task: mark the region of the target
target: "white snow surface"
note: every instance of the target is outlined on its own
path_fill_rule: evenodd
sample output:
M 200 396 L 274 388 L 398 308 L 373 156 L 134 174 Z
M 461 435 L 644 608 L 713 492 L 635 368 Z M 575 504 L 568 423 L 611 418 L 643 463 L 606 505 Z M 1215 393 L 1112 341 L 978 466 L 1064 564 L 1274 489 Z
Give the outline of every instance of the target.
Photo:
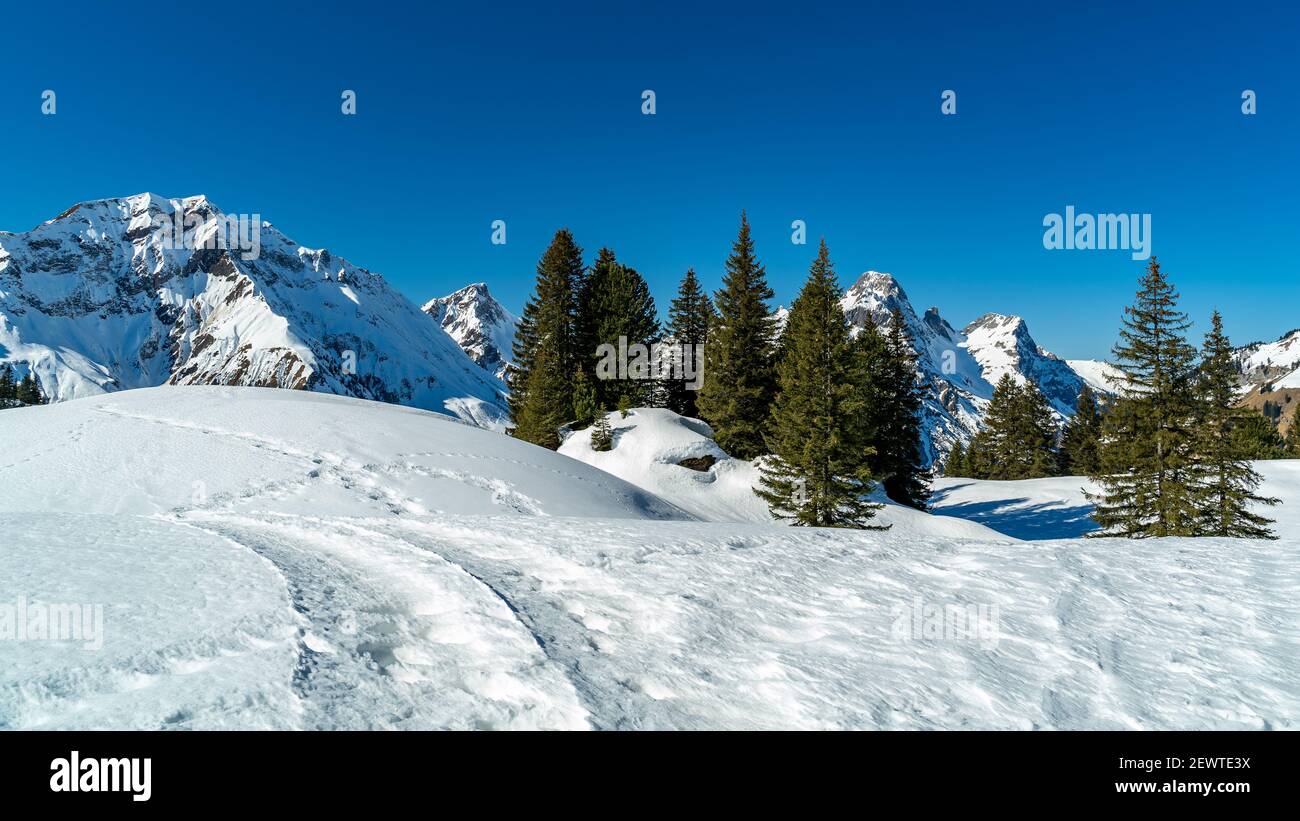
M 1290 497 L 1275 513 L 1283 540 L 1023 541 L 962 519 L 913 512 L 884 532 L 792 528 L 757 520 L 722 484 L 715 500 L 695 500 L 697 478 L 677 479 L 664 459 L 709 449 L 701 423 L 638 410 L 622 420 L 610 469 L 643 484 L 640 488 L 580 461 L 423 411 L 322 394 L 248 388 L 162 387 L 0 412 L 0 607 L 20 601 L 103 605 L 103 647 L 36 638 L 6 639 L 0 608 L 0 728 L 1296 728 L 1300 714 L 1300 544 L 1296 537 L 1300 463 L 1269 463 L 1265 490 Z M 945 508 L 972 501 L 998 508 L 1008 498 L 1070 503 L 1030 486 L 965 490 L 942 484 Z M 925 615 L 935 609 L 980 614 L 977 631 Z

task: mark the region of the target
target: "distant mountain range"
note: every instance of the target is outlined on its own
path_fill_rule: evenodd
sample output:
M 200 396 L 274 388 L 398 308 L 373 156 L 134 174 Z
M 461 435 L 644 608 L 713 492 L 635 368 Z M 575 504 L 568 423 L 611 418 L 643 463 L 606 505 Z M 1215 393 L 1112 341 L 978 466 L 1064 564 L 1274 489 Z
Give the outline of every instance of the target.
M 122 389 L 171 384 L 224 384 L 309 389 L 447 412 L 479 426 L 499 430 L 507 424 L 506 383 L 518 320 L 478 282 L 417 307 L 376 274 L 322 250 L 299 246 L 268 223 L 258 225 L 256 258 L 205 241 L 227 216 L 202 196 L 174 199 L 144 194 L 82 203 L 26 233 L 0 232 L 0 360 L 36 374 L 45 392 L 57 401 Z M 1002 374 L 1037 383 L 1061 418 L 1072 414 L 1075 398 L 1084 383 L 1103 393 L 1114 392 L 1116 375 L 1112 366 L 1093 360 L 1064 360 L 1038 346 L 1023 318 L 989 312 L 957 331 L 932 307 L 919 315 L 893 275 L 868 270 L 846 292 L 841 304 L 852 326 L 886 326 L 895 307 L 901 312 L 918 354 L 917 372 L 925 387 L 923 448 L 927 462 L 939 461 L 955 442 L 970 442 Z M 1300 400 L 1300 329 L 1272 343 L 1253 343 L 1237 350 L 1245 400 L 1288 425 Z M 169 237 L 155 228 L 159 223 L 192 226 Z
M 505 384 L 466 355 L 451 337 L 378 275 L 323 250 L 299 246 L 268 223 L 252 226 L 253 247 L 227 248 L 211 240 L 230 218 L 202 196 L 174 199 L 144 194 L 82 203 L 28 232 L 0 234 L 0 359 L 35 372 L 45 392 L 57 401 L 121 389 L 171 384 L 222 384 L 307 389 L 408 405 L 449 413 L 480 426 L 501 429 L 506 421 Z

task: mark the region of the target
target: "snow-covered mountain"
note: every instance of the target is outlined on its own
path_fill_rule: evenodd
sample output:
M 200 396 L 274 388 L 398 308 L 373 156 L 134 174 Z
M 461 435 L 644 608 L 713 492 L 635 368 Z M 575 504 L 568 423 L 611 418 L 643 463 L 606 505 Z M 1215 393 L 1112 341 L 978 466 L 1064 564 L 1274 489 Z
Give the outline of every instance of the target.
M 446 412 L 486 427 L 500 427 L 504 419 L 503 384 L 468 358 L 453 341 L 380 276 L 323 250 L 301 247 L 271 225 L 244 217 L 249 228 L 241 243 L 217 242 L 230 218 L 202 196 L 174 199 L 148 194 L 84 202 L 28 232 L 0 234 L 0 360 L 16 363 L 19 373 L 34 370 L 46 394 L 58 400 L 163 384 L 221 384 L 305 389 L 379 400 Z
M 1270 386 L 1274 389 L 1287 388 L 1300 388 L 1300 328 L 1289 332 L 1273 343 L 1255 342 L 1237 349 L 1235 358 L 1241 369 L 1243 380 L 1247 386 Z
M 845 294 L 841 303 L 851 324 L 856 327 L 864 327 L 870 322 L 883 329 L 888 327 L 892 312 L 896 307 L 900 312 L 917 352 L 917 372 L 925 387 L 925 396 L 922 409 L 923 447 L 926 462 L 930 463 L 940 459 L 956 441 L 968 442 L 977 430 L 993 389 L 983 373 L 980 363 L 965 346 L 966 339 L 940 316 L 936 308 L 931 308 L 922 316 L 918 316 L 897 280 L 888 273 L 868 271 Z
M 1021 317 L 987 313 L 969 324 L 964 330 L 966 348 L 979 363 L 984 379 L 994 386 L 1008 372 L 1021 385 L 1027 380 L 1034 382 L 1058 413 L 1065 417 L 1073 414 L 1078 395 L 1086 381 L 1065 361 L 1040 347 L 1030 335 L 1027 323 Z
M 505 379 L 512 361 L 512 347 L 519 320 L 491 296 L 485 283 L 474 283 L 446 296 L 430 300 L 422 306 L 422 310 L 437 322 L 471 359 L 500 379 Z

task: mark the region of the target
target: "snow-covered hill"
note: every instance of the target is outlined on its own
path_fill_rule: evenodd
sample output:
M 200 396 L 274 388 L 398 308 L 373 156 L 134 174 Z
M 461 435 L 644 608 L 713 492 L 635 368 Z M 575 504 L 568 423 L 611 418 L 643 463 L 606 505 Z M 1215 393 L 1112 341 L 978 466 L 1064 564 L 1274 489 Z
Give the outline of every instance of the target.
M 444 297 L 432 299 L 422 306 L 422 310 L 434 319 L 475 362 L 504 381 L 512 361 L 513 352 L 512 347 L 519 320 L 490 295 L 486 283 L 475 283 Z
M 306 389 L 392 402 L 451 413 L 486 427 L 502 427 L 505 414 L 502 382 L 475 365 L 450 339 L 378 275 L 322 250 L 299 246 L 267 222 L 255 226 L 247 214 L 245 244 L 206 242 L 224 233 L 227 216 L 203 197 L 172 199 L 145 194 L 82 203 L 28 232 L 0 234 L 0 359 L 36 373 L 45 392 L 57 400 L 162 384 L 226 384 Z
M 1300 725 L 1298 569 L 1300 564 L 1296 499 L 1276 511 L 1284 539 L 1275 543 L 1199 540 L 1021 542 L 965 521 L 921 514 L 885 533 L 793 528 L 759 522 L 701 521 L 646 491 L 578 461 L 423 411 L 316 393 L 221 387 L 162 387 L 0 412 L 0 614 L 23 604 L 33 625 L 54 605 L 100 606 L 100 647 L 87 638 L 0 640 L 0 728 L 1295 728 Z M 642 436 L 676 423 L 637 411 L 622 426 L 627 452 L 653 457 L 699 449 L 686 434 Z M 1265 492 L 1300 487 L 1300 465 L 1275 462 Z M 989 482 L 977 502 L 989 510 L 1015 503 Z

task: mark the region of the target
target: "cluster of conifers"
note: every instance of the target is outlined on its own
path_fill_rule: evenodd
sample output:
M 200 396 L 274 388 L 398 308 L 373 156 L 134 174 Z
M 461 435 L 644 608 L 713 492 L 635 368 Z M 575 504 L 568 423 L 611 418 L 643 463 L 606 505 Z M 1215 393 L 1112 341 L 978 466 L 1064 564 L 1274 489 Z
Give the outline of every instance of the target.
M 1126 308 L 1120 339 L 1113 352 L 1121 378 L 1116 397 L 1101 401 L 1086 387 L 1078 398 L 1076 412 L 1059 434 L 1047 402 L 1032 383 L 1019 385 L 1008 375 L 998 383 L 982 428 L 967 448 L 955 447 L 945 465 L 945 475 L 1003 480 L 1086 474 L 1099 484 L 1093 517 L 1102 528 L 1098 535 L 1135 537 L 1164 536 L 1209 536 L 1272 538 L 1270 521 L 1255 511 L 1278 501 L 1255 494 L 1261 480 L 1250 461 L 1257 458 L 1300 457 L 1300 425 L 1293 424 L 1284 442 L 1268 417 L 1238 403 L 1238 372 L 1219 312 L 1214 313 L 1199 353 L 1187 340 L 1188 317 L 1177 309 L 1178 296 L 1154 257 L 1148 264 L 1133 306 Z
M 547 447 L 558 448 L 564 431 L 590 427 L 596 449 L 609 449 L 612 438 L 604 412 L 612 407 L 661 406 L 709 422 L 719 446 L 736 458 L 760 460 L 761 484 L 755 489 L 776 515 L 804 525 L 866 527 L 878 506 L 868 499 L 878 484 L 897 502 L 923 509 L 929 494 L 928 473 L 921 462 L 920 389 L 915 376 L 915 355 L 901 316 L 896 314 L 884 333 L 872 326 L 853 332 L 839 302 L 842 296 L 824 241 L 803 288 L 792 305 L 783 331 L 777 328 L 768 301 L 774 296 L 756 252 L 744 214 L 720 288 L 710 300 L 692 269 L 686 272 L 661 333 L 646 281 L 604 248 L 588 269 L 570 232 L 560 230 L 538 263 L 536 289 L 525 308 L 515 340 L 510 402 L 514 436 Z M 621 341 L 646 344 L 664 339 L 704 349 L 704 374 L 698 392 L 683 380 L 616 380 L 595 378 L 597 349 Z
M 0 409 L 45 404 L 47 400 L 40 388 L 39 383 L 30 371 L 20 380 L 16 380 L 13 368 L 8 363 L 0 367 Z

